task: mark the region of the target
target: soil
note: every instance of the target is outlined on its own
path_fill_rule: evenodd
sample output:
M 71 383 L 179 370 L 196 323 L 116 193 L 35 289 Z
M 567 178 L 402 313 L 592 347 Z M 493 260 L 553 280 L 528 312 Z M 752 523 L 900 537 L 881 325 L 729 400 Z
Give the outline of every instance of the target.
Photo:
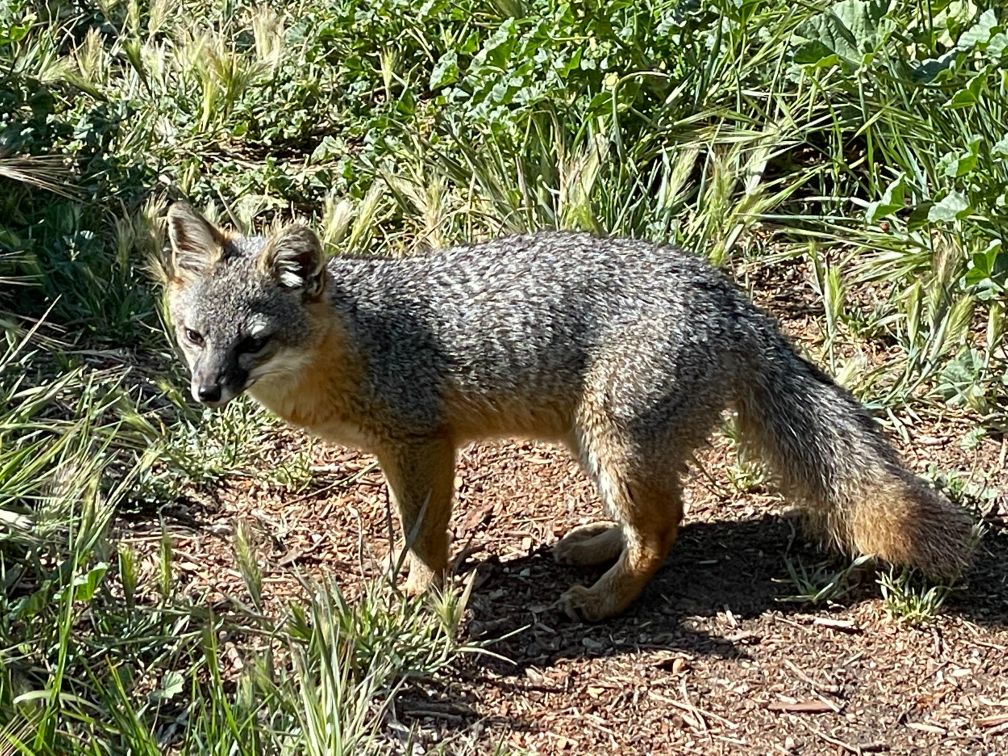
M 873 571 L 835 604 L 786 601 L 797 588 L 788 578 L 788 562 L 814 566 L 829 556 L 796 536 L 782 499 L 757 479 L 742 486 L 733 446 L 720 434 L 699 454 L 688 484 L 689 509 L 672 555 L 637 603 L 623 617 L 595 625 L 571 621 L 553 603 L 570 584 L 592 582 L 600 573 L 555 564 L 548 549 L 570 527 L 600 518 L 600 508 L 591 486 L 564 450 L 521 440 L 471 446 L 460 453 L 453 535 L 459 579 L 474 579 L 462 639 L 485 642 L 494 655 L 469 655 L 436 681 L 413 685 L 398 697 L 388 715 L 390 751 L 407 749 L 395 733 L 413 730 L 413 754 L 440 744 L 447 753 L 492 753 L 498 744 L 519 752 L 589 754 L 921 753 L 1008 753 L 1008 482 L 1005 439 L 992 431 L 975 444 L 963 442 L 977 421 L 922 404 L 904 418 L 909 438 L 895 440 L 910 467 L 921 472 L 931 465 L 987 487 L 978 504 L 990 526 L 973 568 L 936 618 L 916 626 L 888 613 Z M 238 479 L 217 490 L 193 492 L 191 505 L 170 517 L 177 575 L 194 600 L 212 603 L 245 594 L 232 551 L 234 527 L 243 522 L 255 537 L 264 572 L 266 611 L 279 613 L 301 591 L 298 575 L 333 575 L 350 597 L 366 577 L 375 576 L 389 547 L 388 501 L 382 479 L 372 460 L 354 451 L 310 441 L 296 431 L 278 430 L 271 439 L 277 461 L 304 443 L 311 445 L 312 484 L 300 494 L 262 480 Z M 794 338 L 817 354 L 822 316 L 802 264 L 782 264 L 747 284 Z M 889 348 L 882 337 L 869 342 L 846 338 L 839 352 L 877 362 Z M 155 550 L 161 526 L 136 520 L 123 524 L 132 540 Z M 224 653 L 238 665 L 244 650 L 227 643 Z

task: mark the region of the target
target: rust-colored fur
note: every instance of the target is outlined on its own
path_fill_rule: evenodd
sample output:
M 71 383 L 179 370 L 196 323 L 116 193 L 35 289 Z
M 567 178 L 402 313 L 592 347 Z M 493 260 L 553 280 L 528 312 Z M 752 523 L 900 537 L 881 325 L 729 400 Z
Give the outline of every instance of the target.
M 269 238 L 228 236 L 183 205 L 168 213 L 174 257 L 168 293 L 173 322 L 192 372 L 192 395 L 211 406 L 220 406 L 245 391 L 288 422 L 329 440 L 352 445 L 377 455 L 400 515 L 410 554 L 408 591 L 422 591 L 440 579 L 448 565 L 448 536 L 456 449 L 471 439 L 516 435 L 559 441 L 568 447 L 595 484 L 610 521 L 573 529 L 553 549 L 558 561 L 573 564 L 613 564 L 593 586 L 573 586 L 559 600 L 565 612 L 593 621 L 624 611 L 662 564 L 675 540 L 683 512 L 680 480 L 693 450 L 705 440 L 728 407 L 737 407 L 743 435 L 779 475 L 785 492 L 803 506 L 815 534 L 853 553 L 866 553 L 948 578 L 967 564 L 971 535 L 971 518 L 902 467 L 869 415 L 852 397 L 795 352 L 773 322 L 718 272 L 678 250 L 638 241 L 552 233 L 510 238 L 408 260 L 325 260 L 318 239 L 304 226 L 287 227 Z

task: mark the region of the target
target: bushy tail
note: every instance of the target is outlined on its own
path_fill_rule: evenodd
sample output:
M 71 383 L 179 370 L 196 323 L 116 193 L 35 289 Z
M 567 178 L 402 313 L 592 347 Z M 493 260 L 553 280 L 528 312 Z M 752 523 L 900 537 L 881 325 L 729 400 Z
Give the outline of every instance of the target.
M 742 438 L 780 475 L 785 494 L 802 506 L 811 532 L 850 554 L 872 555 L 895 565 L 916 567 L 935 579 L 951 579 L 959 575 L 970 561 L 975 541 L 972 517 L 904 467 L 875 422 L 859 402 L 816 367 L 800 357 L 769 321 L 755 366 L 738 400 Z

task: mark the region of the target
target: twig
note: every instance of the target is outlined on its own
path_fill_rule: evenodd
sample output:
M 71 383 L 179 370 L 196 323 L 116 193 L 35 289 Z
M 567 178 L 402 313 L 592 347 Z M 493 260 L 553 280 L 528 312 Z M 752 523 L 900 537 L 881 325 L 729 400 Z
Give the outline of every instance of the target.
M 921 722 L 909 722 L 905 724 L 908 728 L 927 733 L 943 735 L 947 732 L 946 728 Z
M 441 719 L 458 723 L 464 722 L 465 718 L 461 715 L 453 713 L 431 709 L 404 709 L 402 713 L 410 717 L 427 717 Z
M 806 713 L 823 713 L 828 712 L 839 713 L 840 707 L 820 697 L 816 699 L 790 702 L 784 701 L 774 701 L 766 705 L 768 709 L 774 711 L 780 711 L 793 714 Z
M 975 721 L 977 725 L 982 728 L 996 728 L 1004 725 L 1008 725 L 1008 715 L 994 715 L 992 716 L 983 717 Z
M 288 554 L 280 560 L 277 564 L 278 567 L 285 567 L 295 562 L 303 557 L 307 556 L 318 550 L 324 541 L 320 539 L 312 545 L 307 548 L 301 549 Z
M 851 633 L 862 633 L 862 628 L 849 620 L 841 620 L 822 617 L 816 617 L 813 621 L 813 625 L 825 627 Z
M 838 685 L 819 682 L 807 675 L 792 662 L 786 658 L 783 663 L 801 680 L 814 688 L 828 693 L 835 694 L 839 693 L 840 689 Z
M 344 477 L 325 485 L 320 488 L 310 490 L 305 493 L 288 500 L 284 502 L 285 506 L 301 503 L 312 498 L 316 498 L 342 486 L 348 486 L 356 483 L 378 466 L 377 461 L 371 461 L 358 470 Z M 332 504 L 327 502 L 326 508 L 323 513 L 323 517 L 327 514 Z
M 872 752 L 876 752 L 889 750 L 888 745 L 882 742 L 871 742 L 863 744 L 852 744 L 839 739 L 823 732 L 806 721 L 798 718 L 797 721 L 807 728 L 812 733 L 823 740 L 836 746 L 850 753 L 856 754 L 860 756 L 865 753 Z
M 696 706 L 690 702 L 685 703 L 662 696 L 662 700 L 675 708 L 679 709 L 695 716 L 701 715 L 717 720 L 730 729 L 737 729 L 737 724 L 714 713 Z

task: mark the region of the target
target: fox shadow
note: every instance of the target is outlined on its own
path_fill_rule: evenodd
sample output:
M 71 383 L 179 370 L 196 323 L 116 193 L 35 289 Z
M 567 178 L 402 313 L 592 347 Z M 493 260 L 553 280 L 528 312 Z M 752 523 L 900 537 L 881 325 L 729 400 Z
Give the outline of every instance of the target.
M 767 513 L 755 519 L 686 523 L 667 561 L 625 615 L 592 625 L 565 618 L 554 602 L 573 583 L 591 584 L 604 570 L 563 567 L 555 563 L 546 545 L 526 556 L 506 561 L 489 558 L 477 567 L 479 587 L 470 596 L 468 639 L 487 642 L 494 655 L 481 662 L 500 674 L 522 674 L 530 666 L 545 667 L 563 658 L 619 655 L 647 649 L 664 649 L 696 656 L 714 655 L 726 658 L 745 658 L 753 635 L 740 626 L 721 636 L 703 629 L 693 620 L 723 615 L 742 621 L 767 614 L 830 613 L 829 605 L 811 603 L 791 575 L 789 565 L 799 573 L 823 566 L 822 575 L 834 575 L 851 563 L 802 541 L 788 518 Z M 992 522 L 979 546 L 973 566 L 947 598 L 940 611 L 992 627 L 1008 627 L 1008 530 L 1003 522 Z M 834 602 L 842 607 L 880 596 L 876 570 L 868 566 L 848 573 L 848 588 Z
M 799 588 L 789 574 L 788 563 L 809 569 L 827 562 L 825 572 L 842 570 L 851 563 L 797 539 L 788 517 L 768 514 L 750 519 L 684 524 L 672 553 L 638 600 L 624 615 L 593 625 L 567 619 L 554 604 L 561 593 L 574 583 L 591 584 L 603 571 L 564 567 L 555 563 L 546 545 L 520 558 L 502 561 L 491 557 L 476 566 L 477 578 L 468 606 L 470 618 L 463 639 L 484 646 L 490 653 L 472 655 L 462 676 L 509 690 L 517 677 L 525 688 L 545 669 L 564 659 L 610 657 L 659 650 L 672 652 L 658 665 L 672 664 L 679 655 L 691 658 L 712 655 L 728 659 L 748 659 L 751 645 L 760 641 L 760 626 L 746 621 L 771 613 L 785 618 L 796 614 L 828 617 L 835 604 L 815 604 L 794 599 Z M 1008 627 L 1008 529 L 1003 521 L 991 522 L 972 567 L 943 605 L 941 613 L 963 617 L 985 627 Z M 429 690 L 414 702 L 406 691 L 400 709 L 408 719 L 413 706 L 429 706 L 431 697 L 451 701 L 452 714 L 462 725 L 482 719 L 467 687 L 452 687 L 451 692 Z M 880 596 L 876 570 L 869 566 L 852 572 L 851 587 L 836 602 L 841 608 Z M 530 723 L 504 715 L 489 717 L 512 730 L 530 729 Z M 717 614 L 732 621 L 704 622 Z M 726 632 L 705 630 L 703 626 L 725 628 Z

